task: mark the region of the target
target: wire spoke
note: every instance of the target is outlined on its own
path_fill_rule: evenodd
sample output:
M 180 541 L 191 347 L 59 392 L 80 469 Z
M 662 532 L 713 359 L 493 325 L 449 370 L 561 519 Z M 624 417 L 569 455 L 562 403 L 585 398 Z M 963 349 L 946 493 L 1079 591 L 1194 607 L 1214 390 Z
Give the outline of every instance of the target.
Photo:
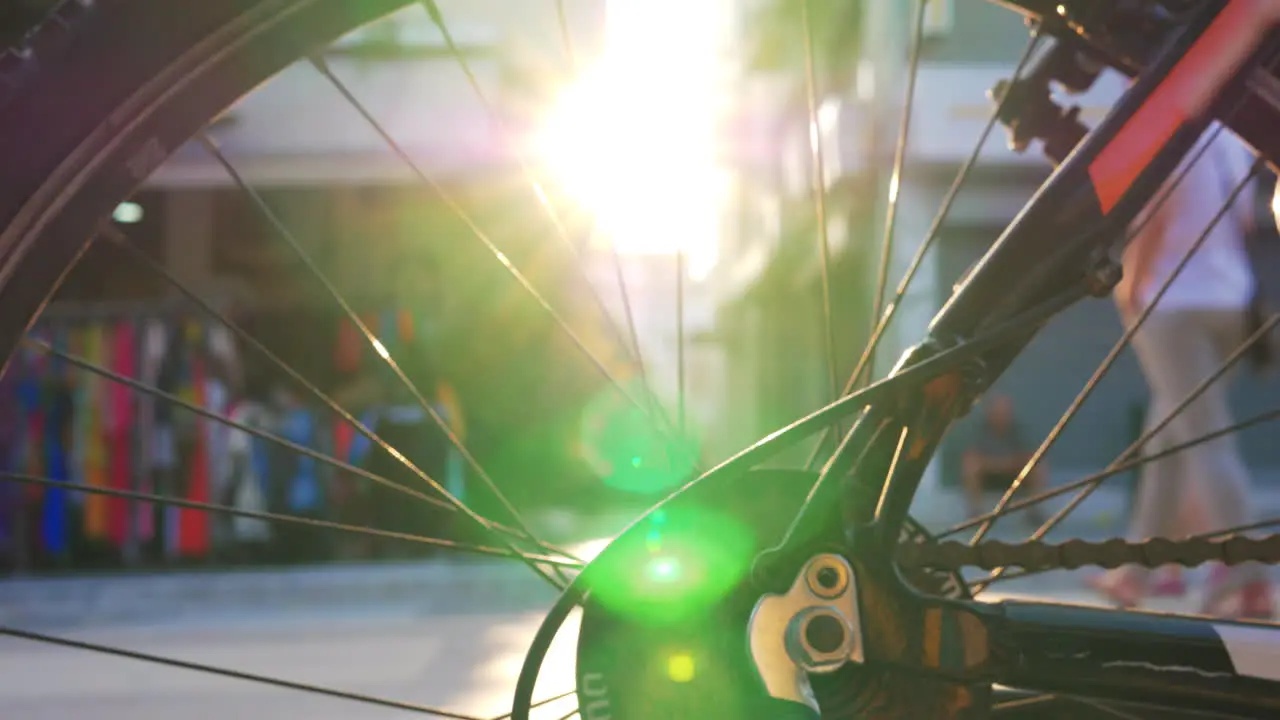
M 1280 526 L 1280 516 L 1269 519 L 1232 527 L 1203 533 L 1189 537 L 1186 541 L 1214 540 L 1245 533 L 1249 533 Z M 1051 572 L 1051 570 L 1028 570 L 1019 568 L 1018 570 L 1004 573 L 997 576 L 994 573 L 976 582 L 992 585 Z
M 826 172 L 821 129 L 819 125 L 818 92 L 815 67 L 813 33 L 810 0 L 802 0 L 801 5 L 805 75 L 804 83 L 809 118 L 809 132 L 811 156 L 811 190 L 813 197 L 815 218 L 818 228 L 822 301 L 822 331 L 828 379 L 828 400 L 835 400 L 838 388 L 837 369 L 834 344 L 830 283 L 830 247 L 826 200 Z
M 1046 301 L 969 339 L 930 358 L 851 393 L 782 427 L 722 462 L 685 485 L 667 498 L 667 502 L 715 472 L 726 472 L 730 468 L 748 468 L 764 462 L 804 439 L 829 428 L 837 422 L 863 411 L 872 403 L 896 397 L 900 393 L 952 370 L 996 346 L 1045 323 L 1052 317 L 1084 297 L 1084 289 L 1080 287 Z
M 1159 423 L 1132 443 L 1106 470 L 1112 470 L 1121 463 L 1132 458 L 1140 451 L 1142 445 L 1161 430 L 1211 385 L 1227 373 L 1246 353 L 1253 342 L 1261 338 L 1280 322 L 1280 313 L 1273 316 L 1252 335 L 1211 375 L 1200 384 Z M 1079 491 L 1066 505 L 1041 525 L 1031 536 L 1031 540 L 1040 540 L 1072 512 L 1108 478 L 1118 473 L 1112 473 L 1081 484 Z M 971 585 L 971 592 L 975 595 L 986 589 L 991 583 L 1005 574 L 1007 568 L 998 568 L 987 578 Z
M 1201 243 L 1195 243 L 1190 249 L 1176 270 L 1159 288 L 1152 303 L 1124 331 L 1122 335 L 1055 424 L 1053 428 L 1021 469 L 992 512 L 994 518 L 999 518 L 1014 496 L 1031 475 L 1102 380 L 1109 372 L 1176 278 L 1181 269 L 1199 249 Z M 1219 124 L 1179 173 L 1150 207 L 1149 211 L 1134 228 L 1126 234 L 1126 243 L 1138 235 L 1170 199 L 1175 191 L 1225 129 L 1225 125 Z M 975 545 L 985 537 L 994 525 L 995 519 L 984 522 L 975 533 L 969 544 Z M 1216 224 L 1215 219 L 1201 237 L 1206 238 Z M 1256 174 L 1256 169 L 1246 182 L 1245 186 Z M 1228 202 L 1225 207 L 1229 209 L 1234 203 Z
M 1038 328 L 1049 319 L 1084 296 L 1084 285 L 1080 284 L 1027 310 L 976 337 L 859 390 L 798 421 L 768 436 L 720 465 L 718 469 L 726 469 L 734 464 L 748 465 L 763 461 L 782 444 L 783 438 L 800 433 L 816 424 L 821 428 L 827 428 L 854 409 L 870 405 L 874 396 L 891 389 L 921 387 L 907 382 L 907 378 L 939 376 L 968 357 L 975 357 L 1017 333 L 1026 333 L 1029 328 Z M 875 418 L 875 423 L 869 431 L 867 442 L 854 442 L 860 429 L 857 425 L 846 434 L 819 474 L 803 504 L 793 515 L 784 538 L 793 537 L 809 516 L 810 509 L 823 493 L 823 489 L 832 477 L 841 477 L 855 469 L 885 431 L 891 428 L 901 436 L 894 457 L 901 453 L 903 440 L 907 439 L 907 427 L 884 414 L 873 415 L 869 412 L 864 418 Z M 876 511 L 876 520 L 883 519 L 884 493 Z M 668 497 L 668 501 L 694 485 L 695 481 Z
M 1042 706 L 1068 702 L 1084 705 L 1116 717 L 1132 720 L 1138 720 L 1138 716 L 1124 712 L 1105 703 L 1085 698 L 1068 695 L 1048 694 L 1037 694 L 1008 700 L 994 704 L 991 708 L 993 714 L 1022 711 Z
M 622 337 L 621 331 L 615 325 L 605 303 L 582 265 L 581 249 L 574 243 L 559 214 L 553 205 L 542 183 L 526 160 L 522 152 L 516 151 L 516 158 L 526 182 L 530 185 L 534 195 L 551 222 L 557 238 L 574 253 L 577 267 L 606 323 L 610 324 L 618 336 Z M 507 124 L 484 90 L 462 51 L 457 45 L 438 5 L 434 0 L 419 0 L 435 26 L 441 33 L 447 49 L 463 73 L 469 85 L 485 109 L 486 114 L 504 134 L 509 130 Z M 557 0 L 556 5 L 561 38 L 571 62 L 576 65 L 563 0 Z M 319 70 L 332 82 L 339 82 L 329 67 L 325 66 Z M 632 358 L 638 362 L 640 358 Z
M 978 162 L 980 155 L 1009 99 L 1005 96 L 999 99 L 988 118 L 971 153 L 959 170 L 948 189 L 924 239 L 918 247 L 884 312 L 875 326 L 857 365 L 847 380 L 841 396 L 848 396 L 863 377 L 890 324 L 921 267 L 928 252 L 935 244 L 958 196 Z M 1034 30 L 1013 72 L 1015 78 L 1021 75 L 1039 43 L 1041 35 Z M 827 427 L 809 457 L 805 467 L 813 468 L 832 431 Z
M 561 42 L 567 59 L 571 67 L 576 67 L 578 64 L 575 46 L 569 24 L 564 0 L 555 0 L 555 5 L 557 16 L 557 20 Z
M 100 227 L 100 235 L 133 255 L 136 260 L 161 277 L 188 300 L 225 327 L 327 406 L 333 412 L 368 439 L 403 464 L 407 469 L 420 475 L 425 475 L 370 428 L 343 408 L 339 403 L 308 380 L 251 334 L 245 330 L 207 300 L 192 290 L 180 279 L 160 263 L 141 250 L 113 225 L 107 224 Z M 540 541 L 522 529 L 509 528 L 486 518 L 485 523 L 511 536 L 530 539 L 542 550 L 581 561 L 566 550 Z M 432 503 L 456 513 L 458 508 L 443 500 L 427 496 Z M 288 232 L 273 214 L 269 218 L 284 232 Z M 473 467 L 485 477 L 482 468 L 472 459 Z M 470 453 L 463 446 L 460 451 L 465 458 L 471 458 Z M 446 428 L 446 433 L 455 438 L 451 429 Z M 396 487 L 404 487 L 383 478 Z M 362 472 L 364 477 L 372 477 Z
M 635 359 L 642 388 L 646 390 L 645 395 L 651 406 L 650 413 L 665 414 L 662 404 L 651 390 L 646 362 L 645 363 L 632 304 L 621 253 L 616 243 L 609 243 L 610 255 L 628 332 L 628 341 Z M 670 422 L 664 418 L 664 423 Z
M 670 425 L 670 420 L 664 416 L 666 412 L 649 382 L 647 366 L 638 335 L 638 331 L 621 254 L 617 243 L 609 242 L 608 246 L 612 266 L 622 306 L 627 334 L 623 345 L 629 345 L 629 352 L 635 363 L 641 386 L 650 407 L 651 416 L 661 416 L 663 425 Z M 579 65 L 572 33 L 570 28 L 564 0 L 555 0 L 560 41 L 571 70 L 577 72 Z M 612 317 L 597 294 L 596 298 L 606 319 L 617 333 L 621 332 L 612 321 Z M 580 257 L 580 251 L 575 243 L 569 243 Z M 593 290 L 594 286 L 588 281 Z
M 268 685 L 357 702 L 456 720 L 485 720 L 475 716 L 457 713 L 408 702 L 393 700 L 306 683 L 267 676 L 116 647 L 0 625 L 0 634 L 31 641 L 114 656 Z
M 1170 446 L 1150 455 L 1135 457 L 1057 488 L 1045 491 L 1031 498 L 1010 503 L 1004 514 L 1010 514 L 1042 503 L 1055 497 L 1061 496 L 1154 461 L 1227 435 L 1232 434 L 1256 425 L 1280 419 L 1280 407 L 1252 416 L 1248 419 L 1188 441 Z M 938 534 L 937 539 L 942 540 L 965 531 L 997 517 L 994 513 L 988 513 L 958 524 Z
M 113 225 L 108 224 L 101 227 L 99 234 L 133 255 L 136 260 L 161 277 L 188 300 L 224 326 L 240 339 L 295 381 L 366 438 L 399 460 L 400 454 L 368 427 L 348 412 L 337 402 L 304 377 L 250 333 L 245 330 L 189 287 L 164 266 L 141 250 Z M 565 549 L 540 542 L 535 538 L 531 538 L 542 550 L 578 560 Z M 517 537 L 528 537 L 524 532 L 503 526 L 486 519 L 488 523 L 502 531 Z M 457 508 L 442 500 L 431 498 L 432 502 L 456 512 Z M 406 463 L 407 468 L 412 472 L 414 468 Z
M 248 510 L 219 504 L 183 499 L 151 493 L 71 483 L 19 473 L 0 472 L 0 482 L 64 489 L 69 492 L 118 498 L 203 511 L 217 514 L 289 524 L 305 525 L 340 532 L 393 539 L 412 543 L 433 545 L 478 554 L 511 557 L 512 553 L 508 550 L 413 534 L 273 512 Z M 527 556 L 534 560 L 544 564 L 577 569 L 582 566 L 580 562 L 558 558 Z
M 1140 315 L 1134 325 L 1141 325 L 1148 318 L 1185 267 L 1234 205 L 1236 200 L 1265 166 L 1260 158 L 1242 181 L 1237 183 L 1224 203 L 1186 252 Z M 1227 373 L 1262 334 L 1265 325 L 1240 345 L 1224 364 L 1206 379 L 1153 428 L 1144 433 L 1117 458 L 1115 462 L 1123 462 L 1138 454 L 1140 447 L 1164 428 L 1214 382 Z M 1054 528 L 1102 483 L 1097 483 L 1084 489 L 1064 507 L 1032 534 L 1032 539 L 1039 539 Z M 1274 324 L 1279 315 L 1269 323 Z
M 432 497 L 418 490 L 401 485 L 364 469 L 291 441 L 273 433 L 241 423 L 223 415 L 216 413 L 134 379 L 121 375 L 82 358 L 60 350 L 42 341 L 24 337 L 22 344 L 31 347 L 91 373 L 128 387 L 138 392 L 169 403 L 212 421 L 272 443 L 336 469 L 355 474 L 407 495 L 450 511 L 457 511 L 456 507 L 439 498 Z M 499 524 L 487 521 L 490 530 L 509 539 L 526 539 L 515 530 Z M 508 550 L 520 556 L 525 556 L 513 545 L 508 544 Z
M 990 709 L 993 714 L 998 714 L 1004 712 L 1013 712 L 1055 703 L 1059 701 L 1058 696 L 1050 694 L 1040 694 L 1001 701 L 992 705 Z
M 576 267 L 604 321 L 620 340 L 624 336 L 586 270 L 582 250 L 572 239 L 543 185 L 521 151 L 516 150 L 515 156 L 521 172 L 550 221 L 557 237 L 573 253 Z M 435 0 L 418 0 L 444 39 L 448 51 L 462 71 L 469 85 L 485 109 L 486 114 L 504 134 L 509 134 L 507 124 L 481 85 L 464 54 L 456 43 L 441 10 Z M 556 1 L 561 40 L 571 63 L 577 66 L 563 0 Z M 669 420 L 657 409 L 660 405 L 646 381 L 642 390 L 650 401 L 647 410 L 651 424 L 658 430 L 670 429 Z M 646 377 L 639 343 L 632 344 L 632 358 L 642 378 Z M 636 330 L 632 313 L 626 315 L 631 337 L 635 338 Z M 319 70 L 333 82 L 338 82 L 327 66 Z M 625 282 L 619 282 L 622 293 L 627 293 Z M 616 252 L 613 259 L 620 264 L 620 258 Z
M 1108 714 L 1123 720 L 1141 720 L 1141 716 L 1126 712 L 1106 703 L 1101 702 L 1085 698 L 1066 696 L 1063 699 L 1083 705 Z
M 1123 720 L 1142 720 L 1141 716 L 1123 711 L 1107 703 L 1087 698 L 1068 695 L 1061 695 L 1056 697 L 1063 701 L 1075 703 L 1107 714 L 1113 717 L 1120 718 Z
M 445 420 L 426 399 L 398 365 L 377 337 L 323 272 L 256 190 L 247 182 L 207 133 L 199 136 L 203 145 L 230 176 L 235 184 L 242 189 L 322 285 L 370 345 L 450 441 L 474 469 L 510 514 L 522 533 L 540 546 L 544 546 L 529 529 L 519 513 L 461 442 Z M 380 446 L 459 511 L 469 518 L 483 530 L 491 530 L 491 522 L 479 515 L 453 495 L 437 481 L 413 463 L 402 453 L 385 442 L 378 442 Z M 529 567 L 557 587 L 562 587 L 565 579 L 557 570 L 558 578 L 553 578 L 530 563 Z M 509 542 L 505 537 L 502 542 Z
M 913 26 L 910 42 L 906 96 L 901 114 L 887 201 L 885 224 L 881 245 L 881 254 L 874 297 L 871 322 L 874 329 L 882 312 L 894 244 L 897 217 L 900 204 L 900 192 L 908 147 L 911 122 L 915 99 L 915 90 L 922 52 L 927 0 L 916 0 L 914 5 Z M 873 355 L 866 363 L 863 378 L 873 376 L 875 363 Z
M 582 338 L 532 283 L 530 279 L 521 271 L 514 264 L 489 236 L 439 182 L 427 175 L 413 158 L 355 96 L 353 92 L 337 77 L 323 60 L 312 57 L 313 64 L 416 177 L 422 183 L 427 187 L 467 226 L 469 230 L 504 267 L 571 341 L 602 377 L 609 381 L 626 400 L 648 416 L 648 411 L 645 405 L 630 392 L 622 381 L 590 349 Z
M 576 694 L 576 690 L 570 690 L 539 701 L 535 702 L 530 705 L 531 710 L 548 705 Z M 508 712 L 488 719 L 489 720 L 509 720 L 512 716 L 513 712 L 509 711 Z
M 666 411 L 649 382 L 648 371 L 639 337 L 628 284 L 618 243 L 608 242 L 608 249 L 622 308 L 627 334 L 623 341 L 624 346 L 628 346 L 630 356 L 635 364 L 644 398 L 648 402 L 651 419 L 658 416 L 664 426 L 670 426 L 670 419 L 666 417 Z M 567 14 L 564 0 L 555 0 L 559 37 L 571 70 L 576 73 L 579 67 L 579 63 Z M 622 332 L 617 326 L 603 301 L 595 291 L 594 285 L 588 277 L 587 283 L 606 321 L 618 335 Z M 577 244 L 569 243 L 581 265 L 581 250 Z M 594 225 L 587 231 L 588 238 L 594 231 Z
M 1280 524 L 1280 517 L 1275 517 L 1270 519 L 1236 526 L 1234 527 L 1207 532 L 1191 537 L 1191 540 L 1215 539 L 1243 533 L 1253 532 L 1259 530 L 1274 527 Z
M 1275 315 L 1264 325 L 1224 363 L 1222 367 L 1193 390 L 1189 396 L 1154 428 L 1135 441 L 1107 470 L 1114 470 L 1122 460 L 1130 458 L 1139 451 L 1141 446 L 1162 429 L 1188 405 L 1196 399 L 1205 389 L 1231 369 L 1244 355 L 1252 341 L 1260 338 L 1280 321 L 1280 315 Z M 1118 473 L 1112 472 L 1083 484 L 1078 494 L 1065 506 L 1051 517 L 1031 536 L 1031 540 L 1039 540 L 1055 527 L 1099 487 L 1105 479 Z M 971 590 L 975 595 L 985 589 L 990 583 L 1003 575 L 1006 569 L 998 568 L 988 578 L 978 582 Z

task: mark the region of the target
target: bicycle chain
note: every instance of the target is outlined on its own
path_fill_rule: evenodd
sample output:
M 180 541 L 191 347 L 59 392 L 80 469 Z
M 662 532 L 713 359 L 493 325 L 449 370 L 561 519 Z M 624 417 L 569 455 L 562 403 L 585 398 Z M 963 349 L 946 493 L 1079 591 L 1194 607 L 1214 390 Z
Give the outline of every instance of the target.
M 957 541 L 904 543 L 898 547 L 898 562 L 905 567 L 955 572 L 970 566 L 990 570 L 1003 567 L 1015 567 L 1034 572 L 1095 566 L 1109 569 L 1131 564 L 1152 568 L 1170 564 L 1191 568 L 1213 560 L 1231 565 L 1249 562 L 1280 563 L 1280 533 L 1261 538 L 1238 536 L 1221 539 L 1174 540 L 1159 538 L 1136 542 L 1114 539 L 1098 542 L 1074 539 L 1056 544 L 1038 540 L 1018 543 L 986 541 L 973 546 Z

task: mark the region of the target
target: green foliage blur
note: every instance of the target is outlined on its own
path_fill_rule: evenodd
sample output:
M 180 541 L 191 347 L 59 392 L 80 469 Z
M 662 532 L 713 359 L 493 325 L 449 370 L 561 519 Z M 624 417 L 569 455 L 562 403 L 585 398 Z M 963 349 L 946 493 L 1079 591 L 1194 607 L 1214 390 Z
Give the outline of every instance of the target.
M 621 617 L 653 627 L 680 623 L 703 616 L 732 592 L 747 574 L 756 549 L 752 528 L 731 514 L 700 505 L 675 503 L 672 507 L 654 511 L 635 528 L 620 537 L 610 551 L 611 560 L 601 565 L 593 590 L 594 599 Z

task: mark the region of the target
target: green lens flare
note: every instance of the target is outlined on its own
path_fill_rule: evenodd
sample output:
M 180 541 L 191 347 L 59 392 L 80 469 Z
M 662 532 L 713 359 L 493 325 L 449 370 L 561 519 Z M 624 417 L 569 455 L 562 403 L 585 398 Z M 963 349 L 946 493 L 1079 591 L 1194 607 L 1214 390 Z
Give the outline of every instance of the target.
M 656 582 L 674 582 L 678 580 L 680 576 L 680 564 L 677 559 L 668 557 L 660 557 L 652 559 L 646 568 L 650 579 Z
M 624 398 L 612 387 L 592 397 L 583 409 L 580 443 L 584 457 L 606 485 L 631 493 L 650 495 L 665 494 L 687 481 L 696 463 L 697 450 L 688 439 L 673 441 L 657 431 L 646 412 Z M 643 387 L 637 383 L 630 388 L 633 397 L 644 397 Z
M 670 680 L 677 683 L 687 683 L 692 681 L 696 676 L 696 664 L 692 655 L 688 653 L 678 653 L 669 657 L 667 663 L 667 674 Z
M 657 523 L 651 515 L 647 527 L 639 527 L 617 539 L 600 559 L 600 567 L 593 586 L 593 595 L 615 612 L 646 624 L 661 624 L 685 621 L 713 608 L 738 585 L 749 569 L 755 546 L 753 531 L 739 520 L 709 508 L 689 507 L 665 511 Z

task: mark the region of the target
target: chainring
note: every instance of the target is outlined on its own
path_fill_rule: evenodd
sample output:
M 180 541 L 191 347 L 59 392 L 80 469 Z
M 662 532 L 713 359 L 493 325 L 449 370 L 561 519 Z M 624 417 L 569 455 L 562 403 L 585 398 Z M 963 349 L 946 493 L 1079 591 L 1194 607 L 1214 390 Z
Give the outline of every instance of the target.
M 770 698 L 750 661 L 745 628 L 760 594 L 749 577 L 756 554 L 779 543 L 817 478 L 816 473 L 794 470 L 756 469 L 737 475 L 711 476 L 629 528 L 596 561 L 592 584 L 584 601 L 577 653 L 577 683 L 581 715 L 587 720 L 657 720 L 663 718 L 733 718 L 737 720 L 813 718 L 810 708 Z M 894 676 L 850 666 L 832 674 L 810 676 L 823 719 L 855 717 L 880 704 L 882 697 L 870 697 L 898 684 Z M 968 597 L 967 587 L 958 574 L 913 567 L 903 575 L 922 592 L 956 598 Z M 900 541 L 927 544 L 933 540 L 915 521 L 907 521 Z

